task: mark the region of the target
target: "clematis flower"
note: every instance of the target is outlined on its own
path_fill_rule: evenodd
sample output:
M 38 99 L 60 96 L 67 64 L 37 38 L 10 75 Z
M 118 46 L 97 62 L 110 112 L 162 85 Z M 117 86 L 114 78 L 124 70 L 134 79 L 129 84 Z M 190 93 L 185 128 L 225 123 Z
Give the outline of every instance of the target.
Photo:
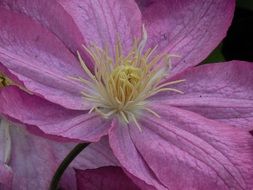
M 26 125 L 37 127 L 47 134 L 88 142 L 96 142 L 105 136 L 113 153 L 126 174 L 142 189 L 253 189 L 253 141 L 248 131 L 252 129 L 253 111 L 252 64 L 238 61 L 193 67 L 201 62 L 222 39 L 225 35 L 232 18 L 235 2 L 230 0 L 210 1 L 168 1 L 99 0 L 81 1 L 77 0 L 39 1 L 17 0 L 1 1 L 0 18 L 0 53 L 1 71 L 26 91 L 12 85 L 0 91 L 0 112 L 5 116 Z

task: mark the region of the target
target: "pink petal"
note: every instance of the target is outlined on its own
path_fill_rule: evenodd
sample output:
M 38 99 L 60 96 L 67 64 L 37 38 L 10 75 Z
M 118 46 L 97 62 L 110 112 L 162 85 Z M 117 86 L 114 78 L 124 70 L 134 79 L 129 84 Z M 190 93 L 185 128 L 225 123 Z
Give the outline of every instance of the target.
M 157 181 L 156 177 L 152 171 L 150 169 L 139 153 L 134 144 L 130 136 L 129 132 L 129 128 L 127 126 L 119 125 L 121 124 L 115 121 L 112 123 L 113 127 L 112 129 L 109 133 L 109 142 L 113 152 L 119 161 L 122 167 L 131 175 L 135 178 L 138 179 L 138 185 L 141 185 L 142 189 L 150 190 L 155 188 L 161 190 L 165 190 L 166 188 L 158 181 Z M 147 144 L 150 142 L 146 142 Z
M 81 152 L 71 165 L 72 167 L 84 170 L 89 169 L 95 169 L 100 167 L 119 166 L 120 166 L 111 149 L 107 137 L 103 137 L 99 142 L 93 143 L 88 146 L 83 152 Z M 126 171 L 125 171 L 128 177 L 132 179 L 133 182 L 143 189 L 148 190 L 156 190 L 149 186 L 139 179 L 132 175 Z
M 182 79 L 186 79 L 186 81 L 172 87 L 184 91 L 184 94 L 177 94 L 173 93 L 161 94 L 153 98 L 158 105 L 160 103 L 175 106 L 198 113 L 208 118 L 224 122 L 231 125 L 248 129 L 253 129 L 253 74 L 253 65 L 250 63 L 238 61 L 233 61 L 231 62 L 214 64 L 199 66 L 188 70 L 181 74 L 170 80 Z
M 146 115 L 139 119 L 143 131 L 141 132 L 134 126 L 129 127 L 132 140 L 137 150 L 145 161 L 155 174 L 160 181 L 169 189 L 183 189 L 187 186 L 187 189 L 219 189 L 223 190 L 228 189 L 253 189 L 253 140 L 249 133 L 245 131 L 218 123 L 218 122 L 207 119 L 197 114 L 187 111 L 162 105 L 153 105 L 152 109 L 158 113 L 161 118 L 156 118 Z M 124 156 L 129 155 L 126 150 Z M 122 156 L 120 159 L 127 159 Z
M 0 189 L 8 190 L 11 189 L 12 178 L 13 174 L 11 168 L 5 164 L 0 161 Z M 1 152 L 1 148 L 0 150 Z
M 172 74 L 178 73 L 188 67 L 199 64 L 219 43 L 225 36 L 227 30 L 230 25 L 233 16 L 235 1 L 231 0 L 214 1 L 210 0 L 193 0 L 189 1 L 185 0 L 180 0 L 176 1 L 172 0 L 137 0 L 142 13 L 143 21 L 147 29 L 149 38 L 149 46 L 153 47 L 159 44 L 159 50 L 168 52 L 180 56 L 180 58 L 174 58 L 172 70 Z
M 103 137 L 99 142 L 91 143 L 85 150 L 81 152 L 72 164 L 72 167 L 79 169 L 85 170 L 88 169 L 95 169 L 100 167 L 113 166 L 119 166 L 119 164 L 112 151 L 109 145 L 108 139 L 107 137 Z
M 3 8 L 0 8 L 0 61 L 9 72 L 17 77 L 29 90 L 46 98 L 50 101 L 55 102 L 68 108 L 83 109 L 89 108 L 90 106 L 82 100 L 81 92 L 86 87 L 70 78 L 70 77 L 85 76 L 84 72 L 81 68 L 80 64 L 75 57 L 55 35 L 30 18 Z
M 2 121 L 0 119 L 0 162 L 4 162 L 5 152 L 5 146 L 7 139 L 5 137 L 5 128 L 1 125 L 3 125 Z
M 78 49 L 84 58 L 86 56 L 81 45 L 85 43 L 82 35 L 72 18 L 56 0 L 49 0 L 51 1 L 43 0 L 35 0 L 27 2 L 27 0 L 3 0 L 0 2 L 0 6 L 5 7 L 13 11 L 21 13 L 28 16 L 37 21 L 58 37 L 71 52 L 75 54 Z M 86 62 L 90 68 L 92 66 L 90 62 L 87 62 L 86 58 Z
M 156 190 L 158 189 L 153 186 L 149 185 L 140 179 L 131 174 L 125 170 L 124 169 L 125 175 L 126 173 L 128 177 L 139 187 L 141 188 L 139 189 L 146 190 Z
M 0 112 L 4 115 L 12 119 L 21 123 L 29 125 L 36 126 L 41 129 L 45 133 L 51 135 L 55 135 L 72 139 L 76 139 L 84 141 L 94 142 L 99 140 L 102 136 L 106 135 L 108 130 L 110 126 L 110 120 L 105 121 L 101 116 L 94 114 L 96 113 L 87 114 L 87 111 L 79 111 L 69 110 L 55 104 L 49 102 L 35 95 L 31 95 L 26 93 L 14 86 L 10 86 L 0 90 Z
M 25 190 L 32 189 L 48 189 L 51 179 L 59 164 L 66 155 L 71 150 L 74 144 L 59 143 L 33 135 L 29 134 L 24 130 L 18 127 L 10 126 L 11 149 L 10 155 L 11 157 L 10 162 L 4 166 L 6 168 L 5 172 L 11 169 L 13 177 L 12 182 L 8 185 L 13 189 Z M 75 180 L 69 181 L 75 177 L 68 174 L 62 179 L 67 179 L 69 183 L 73 188 L 75 184 Z M 2 183 L 3 175 L 2 170 L 2 166 L 0 163 L 0 183 Z M 3 176 L 8 179 L 12 177 L 11 175 L 7 173 L 8 174 Z M 64 146 L 67 145 L 71 148 Z M 2 153 L 2 148 L 0 150 Z M 1 126 L 0 130 L 2 130 Z
M 90 190 L 139 190 L 139 188 L 126 176 L 121 168 L 117 167 L 102 167 L 104 168 L 100 168 L 91 170 L 76 170 L 77 181 L 78 189 L 81 190 L 87 189 Z
M 11 158 L 11 162 L 8 162 L 9 166 L 3 163 L 3 160 L 0 160 L 0 182 L 5 188 L 9 187 L 13 189 L 47 189 L 53 175 L 56 169 L 60 163 L 73 148 L 76 144 L 72 143 L 56 142 L 48 139 L 42 138 L 27 132 L 19 126 L 17 127 L 13 126 L 10 126 L 11 150 L 10 154 Z M 76 182 L 75 173 L 72 167 L 79 169 L 93 169 L 105 166 L 115 166 L 119 165 L 117 161 L 109 147 L 108 139 L 104 137 L 98 143 L 93 143 L 80 153 L 63 175 L 60 182 L 60 188 L 71 190 L 76 188 Z M 6 143 L 6 135 L 4 127 L 1 122 L 0 129 L 0 159 L 4 158 Z M 14 175 L 13 185 L 12 183 L 12 168 Z M 35 172 L 37 177 L 33 180 Z M 21 187 L 17 186 L 21 185 Z
M 75 174 L 75 170 L 73 168 L 69 167 L 65 170 L 65 171 L 62 177 L 61 177 L 60 181 L 58 185 L 59 186 L 61 190 L 75 190 L 77 189 L 77 185 L 76 180 L 77 180 Z
M 8 154 L 7 147 L 9 140 L 10 140 L 6 135 L 7 132 L 6 131 L 7 123 L 1 120 L 0 121 L 0 189 L 2 189 L 6 190 L 11 189 L 12 178 L 13 172 L 12 174 L 12 170 L 6 163 L 6 158 L 8 158 L 9 157 L 5 154 Z
M 79 28 L 85 40 L 89 44 L 95 44 L 101 47 L 109 46 L 109 50 L 113 51 L 117 38 L 119 37 L 123 43 L 124 50 L 128 49 L 128 48 L 132 43 L 133 38 L 140 35 L 141 27 L 141 15 L 137 5 L 134 0 L 109 0 L 96 0 L 98 1 L 90 0 L 85 1 L 77 0 L 71 0 L 67 1 L 63 0 L 58 0 L 58 1 L 72 17 L 75 22 Z

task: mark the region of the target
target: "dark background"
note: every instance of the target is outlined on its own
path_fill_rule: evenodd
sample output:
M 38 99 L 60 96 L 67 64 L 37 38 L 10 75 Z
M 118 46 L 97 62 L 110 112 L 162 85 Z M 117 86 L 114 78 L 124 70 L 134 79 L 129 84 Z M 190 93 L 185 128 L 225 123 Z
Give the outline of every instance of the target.
M 253 0 L 237 0 L 236 8 L 235 13 L 232 24 L 228 31 L 227 36 L 213 52 L 209 56 L 203 63 L 223 62 L 233 60 L 241 60 L 246 61 L 253 62 Z

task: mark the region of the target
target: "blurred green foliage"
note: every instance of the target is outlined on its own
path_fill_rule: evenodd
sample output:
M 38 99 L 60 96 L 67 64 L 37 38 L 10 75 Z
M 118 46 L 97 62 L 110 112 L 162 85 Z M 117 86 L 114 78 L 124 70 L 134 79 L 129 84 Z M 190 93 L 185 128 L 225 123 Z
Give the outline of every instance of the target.
M 222 44 L 223 43 L 219 44 L 219 46 L 213 50 L 213 52 L 201 63 L 203 64 L 210 63 L 221 62 L 225 61 L 225 59 L 222 52 Z
M 237 0 L 237 7 L 250 10 L 253 10 L 253 0 Z

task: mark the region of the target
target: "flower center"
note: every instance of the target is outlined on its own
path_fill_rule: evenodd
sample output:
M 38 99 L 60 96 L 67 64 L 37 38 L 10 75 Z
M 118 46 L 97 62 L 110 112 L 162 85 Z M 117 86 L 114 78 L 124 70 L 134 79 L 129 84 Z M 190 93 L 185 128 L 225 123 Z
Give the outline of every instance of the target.
M 115 68 L 110 75 L 109 85 L 111 90 L 113 91 L 113 94 L 115 98 L 119 102 L 125 103 L 127 102 L 135 99 L 134 94 L 139 94 L 139 93 L 141 89 L 141 79 L 143 78 L 143 74 L 144 74 L 141 69 L 130 65 L 120 65 Z
M 107 48 L 101 50 L 98 46 L 93 46 L 89 48 L 85 47 L 84 48 L 92 58 L 94 62 L 94 73 L 89 70 L 78 52 L 77 52 L 80 63 L 85 72 L 89 77 L 89 79 L 84 79 L 80 77 L 71 79 L 77 80 L 85 84 L 87 88 L 81 92 L 85 99 L 87 101 L 91 102 L 93 106 L 89 112 L 95 111 L 102 115 L 104 118 L 108 118 L 114 115 L 118 116 L 122 121 L 128 123 L 132 120 L 140 129 L 140 127 L 137 121 L 140 114 L 143 110 L 147 111 L 159 117 L 160 116 L 148 107 L 148 98 L 160 92 L 167 91 L 172 91 L 182 93 L 181 91 L 173 88 L 168 88 L 169 85 L 178 83 L 185 80 L 180 80 L 167 82 L 163 82 L 164 77 L 167 76 L 170 69 L 170 60 L 171 56 L 166 53 L 155 55 L 156 51 L 156 47 L 152 49 L 150 48 L 143 54 L 143 50 L 147 40 L 147 34 L 143 26 L 143 39 L 140 41 L 135 40 L 131 49 L 127 55 L 124 54 L 122 50 L 122 45 L 119 41 L 116 43 L 114 51 L 115 53 L 113 57 L 109 55 Z

